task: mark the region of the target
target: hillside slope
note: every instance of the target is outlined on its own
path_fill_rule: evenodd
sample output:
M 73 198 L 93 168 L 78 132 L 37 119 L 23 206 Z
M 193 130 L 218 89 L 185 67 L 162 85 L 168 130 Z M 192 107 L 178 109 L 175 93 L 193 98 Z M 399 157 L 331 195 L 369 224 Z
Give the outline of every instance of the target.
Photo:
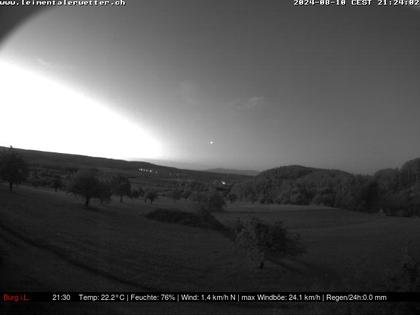
M 71 154 L 48 152 L 33 150 L 15 149 L 31 166 L 59 170 L 76 170 L 80 168 L 96 168 L 104 171 L 125 173 L 129 176 L 137 176 L 141 173 L 142 176 L 161 178 L 167 178 L 211 182 L 215 180 L 222 180 L 226 182 L 235 182 L 244 180 L 250 178 L 250 176 L 235 174 L 231 174 L 212 172 L 191 170 L 174 168 L 141 161 L 129 161 L 114 159 L 87 156 Z M 0 147 L 0 151 L 8 148 Z

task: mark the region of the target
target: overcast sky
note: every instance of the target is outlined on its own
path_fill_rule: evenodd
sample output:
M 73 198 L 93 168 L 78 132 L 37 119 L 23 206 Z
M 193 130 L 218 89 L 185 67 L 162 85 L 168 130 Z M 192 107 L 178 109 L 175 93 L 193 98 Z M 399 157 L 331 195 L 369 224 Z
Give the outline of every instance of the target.
M 419 136 L 420 132 L 420 10 L 388 7 L 350 7 L 312 8 L 291 6 L 292 1 L 248 0 L 164 0 L 142 1 L 127 1 L 126 7 L 64 7 L 45 10 L 24 23 L 0 45 L 0 60 L 32 71 L 38 75 L 59 82 L 111 109 L 140 128 L 147 136 L 137 137 L 135 130 L 120 133 L 127 145 L 143 147 L 143 156 L 136 156 L 120 147 L 113 154 L 97 149 L 95 155 L 129 158 L 151 158 L 205 167 L 218 167 L 259 170 L 291 164 L 340 169 L 360 173 L 369 173 L 385 167 L 399 167 L 404 161 L 420 156 Z M 57 150 L 75 153 L 89 154 L 69 142 L 82 141 L 83 135 L 73 140 L 67 138 Z M 53 150 L 54 146 L 48 146 L 49 136 L 44 135 L 42 140 L 29 138 L 34 148 Z M 101 114 L 87 110 L 91 119 L 91 128 L 100 123 Z M 38 116 L 35 111 L 31 119 L 42 123 L 46 114 L 40 111 Z M 160 146 L 152 156 L 144 152 L 154 144 Z M 1 144 L 6 145 L 14 140 L 2 134 Z M 124 122 L 108 127 L 124 131 Z M 54 103 L 57 108 L 71 105 L 58 101 Z M 30 128 L 22 124 L 22 128 L 30 136 Z M 4 110 L 8 105 L 4 98 L 1 105 Z M 83 107 L 74 107 L 83 116 Z M 54 134 L 61 135 L 58 126 Z M 114 147 L 112 140 L 107 146 Z M 152 138 L 148 143 L 144 137 Z

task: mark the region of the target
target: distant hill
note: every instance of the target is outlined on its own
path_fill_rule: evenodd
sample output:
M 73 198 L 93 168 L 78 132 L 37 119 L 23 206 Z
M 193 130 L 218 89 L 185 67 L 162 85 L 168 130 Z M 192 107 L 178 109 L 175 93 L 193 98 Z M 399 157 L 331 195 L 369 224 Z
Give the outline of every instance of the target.
M 327 206 L 337 206 L 336 200 L 337 188 L 343 186 L 348 186 L 352 183 L 353 175 L 342 171 L 336 170 L 321 169 L 308 167 L 297 165 L 291 165 L 270 169 L 262 172 L 251 179 L 237 184 L 234 188 L 237 195 L 242 199 L 247 199 L 253 201 L 259 201 L 263 203 L 297 204 L 304 205 L 313 203 L 320 204 Z
M 270 169 L 262 172 L 257 176 L 256 180 L 269 180 L 275 182 L 282 182 L 286 180 L 296 180 L 300 178 L 307 177 L 311 177 L 318 178 L 319 182 L 322 178 L 329 177 L 343 177 L 354 176 L 349 173 L 339 170 L 315 168 L 297 165 L 289 165 L 291 166 L 286 166 Z
M 14 148 L 32 167 L 36 167 L 59 170 L 86 168 L 96 168 L 102 171 L 110 173 L 123 173 L 131 177 L 136 177 L 140 175 L 143 177 L 153 177 L 157 179 L 165 179 L 191 181 L 213 182 L 215 180 L 222 180 L 229 183 L 232 183 L 248 179 L 250 176 L 236 174 L 232 174 L 202 171 L 183 169 L 172 167 L 163 166 L 147 162 L 139 161 L 130 161 L 70 154 L 20 149 Z M 0 146 L 0 150 L 8 149 Z
M 351 185 L 355 175 L 342 171 L 307 167 L 295 165 L 271 169 L 263 172 L 254 178 L 255 187 L 258 194 L 262 196 L 263 201 L 268 202 L 290 203 L 297 204 L 310 204 L 312 203 L 330 206 L 338 206 L 336 198 L 338 194 L 338 187 L 347 187 Z
M 248 200 L 254 202 L 305 205 L 320 205 L 360 211 L 384 211 L 388 214 L 405 216 L 420 215 L 420 158 L 405 162 L 400 169 L 386 169 L 378 171 L 372 176 L 356 175 L 339 170 L 313 168 L 296 165 L 280 167 L 267 170 L 248 180 L 236 184 L 231 190 L 242 200 Z
M 231 174 L 243 175 L 250 176 L 255 176 L 259 174 L 260 173 L 259 171 L 251 170 L 242 170 L 232 169 L 218 168 L 215 168 L 206 170 L 208 172 L 218 173 Z

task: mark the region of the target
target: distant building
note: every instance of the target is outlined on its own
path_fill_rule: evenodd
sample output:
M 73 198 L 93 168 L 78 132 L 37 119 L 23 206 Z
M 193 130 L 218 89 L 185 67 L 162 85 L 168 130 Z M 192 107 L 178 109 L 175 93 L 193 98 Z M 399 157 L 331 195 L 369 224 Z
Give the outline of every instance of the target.
M 228 191 L 230 189 L 231 185 L 228 185 L 228 183 L 222 180 L 219 180 L 217 179 L 213 181 L 212 184 L 215 189 L 219 191 Z
M 137 169 L 141 172 L 146 173 L 151 173 L 154 171 L 151 169 L 138 168 L 140 169 Z

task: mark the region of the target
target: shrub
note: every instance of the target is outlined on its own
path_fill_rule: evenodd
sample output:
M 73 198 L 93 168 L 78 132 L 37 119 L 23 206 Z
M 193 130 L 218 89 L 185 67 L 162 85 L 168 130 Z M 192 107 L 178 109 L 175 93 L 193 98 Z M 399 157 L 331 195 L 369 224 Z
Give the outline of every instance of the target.
M 409 244 L 402 249 L 402 256 L 400 260 L 399 268 L 392 274 L 388 276 L 389 288 L 387 288 L 394 291 L 411 292 L 420 292 L 420 260 L 413 255 L 411 246 Z
M 413 247 L 409 242 L 402 250 L 400 262 L 396 270 L 392 270 L 385 275 L 384 291 L 393 292 L 420 292 L 420 257 L 413 254 Z M 390 303 L 388 307 L 383 309 L 383 314 L 390 315 L 409 315 L 420 314 L 420 307 L 419 303 L 405 302 L 399 302 L 397 303 Z
M 196 202 L 197 204 L 197 210 L 200 212 L 207 213 L 218 212 L 223 211 L 226 204 L 226 203 L 223 197 L 216 191 L 215 191 L 210 194 L 200 193 L 194 193 L 192 196 L 192 200 Z
M 175 223 L 195 227 L 205 228 L 219 230 L 223 230 L 226 228 L 210 214 L 193 213 L 181 211 L 177 209 L 156 209 L 145 216 L 146 218 L 162 222 Z

